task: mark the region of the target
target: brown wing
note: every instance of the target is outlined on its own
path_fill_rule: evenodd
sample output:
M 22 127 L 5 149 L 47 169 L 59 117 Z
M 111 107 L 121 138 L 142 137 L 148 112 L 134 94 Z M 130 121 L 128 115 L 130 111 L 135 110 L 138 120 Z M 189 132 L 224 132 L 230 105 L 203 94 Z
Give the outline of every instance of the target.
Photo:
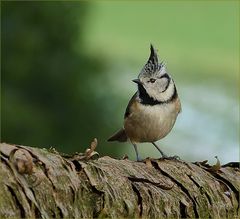
M 136 92 L 132 97 L 130 100 L 128 104 L 124 115 L 124 119 L 128 117 L 130 114 L 131 112 L 131 108 L 130 110 L 132 104 L 136 99 L 138 95 L 138 92 Z
M 124 128 L 121 129 L 110 137 L 108 140 L 109 141 L 113 141 L 126 142 L 127 140 L 127 136 L 125 132 Z M 124 120 L 125 119 L 131 114 L 131 106 L 136 98 L 138 94 L 137 95 L 137 91 L 132 97 L 129 102 L 126 109 L 124 116 Z

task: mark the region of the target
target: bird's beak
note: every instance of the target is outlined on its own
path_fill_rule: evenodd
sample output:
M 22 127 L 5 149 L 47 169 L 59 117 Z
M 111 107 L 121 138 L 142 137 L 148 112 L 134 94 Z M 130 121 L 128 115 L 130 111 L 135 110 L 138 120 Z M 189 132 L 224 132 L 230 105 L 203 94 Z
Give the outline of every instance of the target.
M 142 85 L 142 81 L 141 83 L 140 79 L 136 79 L 132 80 L 133 82 L 138 84 Z

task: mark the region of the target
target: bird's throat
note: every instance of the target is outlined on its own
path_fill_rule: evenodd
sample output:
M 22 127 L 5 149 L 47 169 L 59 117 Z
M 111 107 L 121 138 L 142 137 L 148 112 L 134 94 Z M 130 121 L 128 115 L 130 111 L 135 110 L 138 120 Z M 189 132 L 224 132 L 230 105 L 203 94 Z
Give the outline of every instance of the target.
M 153 98 L 149 96 L 149 95 L 146 90 L 143 86 L 144 85 L 138 84 L 138 90 L 139 96 L 141 103 L 145 105 L 149 105 L 153 106 L 154 105 L 168 103 L 172 101 L 177 98 L 178 94 L 177 96 L 177 91 L 175 85 L 174 86 L 174 91 L 170 98 L 169 98 L 166 100 L 160 101 Z

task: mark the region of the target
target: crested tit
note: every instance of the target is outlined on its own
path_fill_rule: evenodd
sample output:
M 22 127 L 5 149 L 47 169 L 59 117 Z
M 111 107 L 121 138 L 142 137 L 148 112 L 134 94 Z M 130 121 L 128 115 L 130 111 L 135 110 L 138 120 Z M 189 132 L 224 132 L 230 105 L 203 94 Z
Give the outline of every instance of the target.
M 165 137 L 171 130 L 181 109 L 181 104 L 174 81 L 168 73 L 165 64 L 162 62 L 159 63 L 157 53 L 152 44 L 150 47 L 151 54 L 147 62 L 141 71 L 137 79 L 133 80 L 138 86 L 138 91 L 133 96 L 129 102 L 125 112 L 123 129 L 121 129 L 108 139 L 108 141 L 116 141 L 123 142 L 130 140 L 134 147 L 138 161 L 141 160 L 137 148 L 137 143 L 146 142 L 152 143 L 158 150 L 161 154 L 163 158 L 168 158 L 156 144 L 155 142 Z

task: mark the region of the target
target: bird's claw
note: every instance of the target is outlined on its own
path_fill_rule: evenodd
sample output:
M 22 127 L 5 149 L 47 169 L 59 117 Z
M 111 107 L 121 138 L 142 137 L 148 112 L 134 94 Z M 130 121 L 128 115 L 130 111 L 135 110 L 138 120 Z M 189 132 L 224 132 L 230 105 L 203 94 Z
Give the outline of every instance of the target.
M 180 160 L 180 157 L 176 155 L 172 156 L 163 155 L 162 158 L 168 160 Z

